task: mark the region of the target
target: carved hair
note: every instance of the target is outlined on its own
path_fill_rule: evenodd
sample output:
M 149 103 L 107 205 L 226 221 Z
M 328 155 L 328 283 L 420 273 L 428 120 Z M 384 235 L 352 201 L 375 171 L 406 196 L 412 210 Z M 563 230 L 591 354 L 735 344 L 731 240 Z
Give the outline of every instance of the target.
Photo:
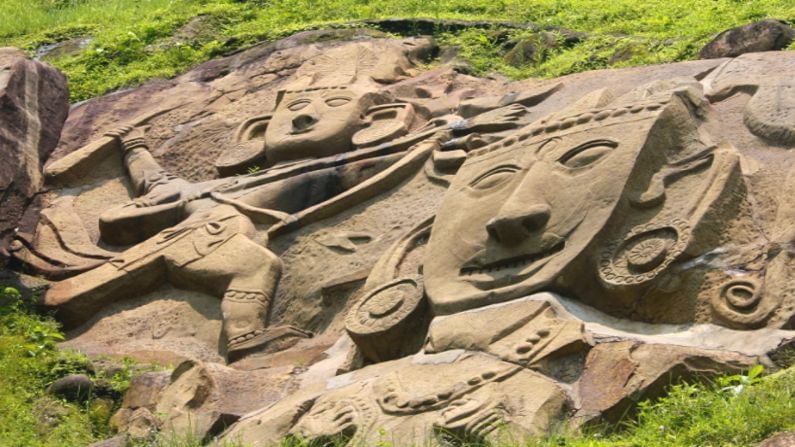
M 562 133 L 581 132 L 591 129 L 629 122 L 660 118 L 675 97 L 680 97 L 690 113 L 692 107 L 697 107 L 683 89 L 659 94 L 642 101 L 635 101 L 631 104 L 612 103 L 606 107 L 590 109 L 585 111 L 577 110 L 559 115 L 552 115 L 551 119 L 543 118 L 519 130 L 509 137 L 469 153 L 467 158 L 477 158 L 493 152 L 501 151 L 522 142 L 539 143 Z M 671 147 L 672 153 L 666 154 L 670 163 L 686 162 L 694 157 L 701 156 L 717 147 L 710 142 L 697 138 L 690 143 L 699 143 L 693 146 L 689 144 L 684 147 Z M 693 126 L 691 113 L 683 120 L 677 119 L 676 126 L 688 130 L 695 131 L 698 126 Z M 705 136 L 700 135 L 704 140 L 708 140 Z

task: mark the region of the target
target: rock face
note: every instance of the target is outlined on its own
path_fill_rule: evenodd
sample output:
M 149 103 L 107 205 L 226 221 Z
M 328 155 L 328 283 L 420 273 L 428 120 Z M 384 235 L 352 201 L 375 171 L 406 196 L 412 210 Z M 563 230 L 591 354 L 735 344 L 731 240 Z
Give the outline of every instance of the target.
M 419 59 L 437 52 L 428 38 L 390 39 L 366 31 L 300 34 L 204 65 L 180 77 L 89 101 L 73 108 L 53 162 L 46 169 L 49 190 L 36 233 L 18 235 L 17 262 L 53 281 L 41 300 L 70 328 L 68 346 L 97 354 L 120 354 L 177 367 L 172 374 L 142 378 L 113 421 L 135 438 L 159 430 L 192 431 L 194 436 L 270 446 L 286 437 L 366 443 L 520 442 L 566 426 L 617 420 L 641 400 L 661 396 L 670 383 L 741 371 L 759 363 L 774 369 L 777 353 L 795 340 L 795 144 L 792 114 L 795 94 L 787 75 L 795 65 L 795 53 L 754 53 L 730 59 L 578 74 L 554 80 L 509 83 L 467 76 L 445 68 L 422 70 Z
M 700 50 L 700 57 L 704 59 L 710 59 L 739 56 L 746 53 L 780 50 L 785 49 L 795 38 L 795 31 L 785 21 L 768 19 L 723 31 Z
M 26 210 L 43 184 L 42 167 L 58 142 L 60 132 L 69 110 L 67 85 L 65 77 L 57 70 L 49 65 L 30 60 L 22 51 L 11 48 L 0 48 L 0 211 L 0 265 L 4 264 L 9 254 L 10 244 L 16 233 Z

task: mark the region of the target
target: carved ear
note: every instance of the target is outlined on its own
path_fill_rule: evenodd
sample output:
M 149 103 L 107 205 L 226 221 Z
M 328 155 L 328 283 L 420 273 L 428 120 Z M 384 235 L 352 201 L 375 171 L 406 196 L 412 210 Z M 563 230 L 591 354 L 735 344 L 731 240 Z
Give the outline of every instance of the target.
M 239 125 L 235 132 L 234 138 L 236 142 L 239 142 L 263 138 L 268 125 L 273 115 L 271 114 L 265 114 L 248 119 Z
M 419 351 L 425 339 L 431 317 L 424 290 L 421 274 L 421 264 L 417 263 L 417 258 L 425 248 L 433 221 L 433 216 L 417 225 L 392 245 L 380 258 L 372 269 L 362 290 L 363 295 L 349 310 L 345 320 L 347 333 L 355 343 L 360 354 L 368 361 L 377 362 L 395 359 Z
M 220 175 L 227 176 L 243 173 L 252 168 L 260 168 L 264 165 L 266 148 L 264 137 L 267 127 L 272 117 L 272 113 L 247 119 L 239 126 L 235 132 L 232 145 L 219 156 L 215 163 L 216 168 Z
M 352 138 L 352 142 L 356 148 L 370 147 L 402 136 L 408 133 L 415 116 L 415 111 L 412 105 L 408 103 L 394 103 L 374 106 L 368 110 L 364 120 L 366 127 L 354 134 Z
M 655 174 L 652 178 L 646 190 L 636 197 L 632 198 L 631 202 L 634 207 L 642 209 L 651 208 L 660 204 L 664 201 L 667 187 L 678 179 L 683 177 L 689 174 L 699 172 L 713 164 L 714 156 L 713 151 L 705 151 L 697 155 L 668 166 Z
M 645 191 L 630 202 L 633 207 L 650 211 L 634 213 L 642 217 L 642 221 L 630 221 L 617 238 L 607 243 L 599 258 L 599 273 L 603 284 L 609 287 L 639 285 L 655 279 L 683 253 L 698 254 L 702 252 L 705 241 L 721 230 L 712 224 L 717 219 L 707 217 L 711 213 L 722 213 L 727 199 L 737 192 L 734 182 L 740 178 L 739 157 L 734 147 L 726 145 L 716 149 L 712 148 L 668 166 L 656 174 Z

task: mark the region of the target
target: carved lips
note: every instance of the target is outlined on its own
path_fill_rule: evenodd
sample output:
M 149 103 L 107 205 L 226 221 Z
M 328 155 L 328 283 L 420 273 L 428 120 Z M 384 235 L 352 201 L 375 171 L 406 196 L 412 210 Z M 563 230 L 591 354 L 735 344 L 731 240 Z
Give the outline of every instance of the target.
M 553 256 L 561 252 L 566 246 L 565 238 L 552 234 L 548 234 L 543 238 L 547 240 L 540 249 L 531 253 L 526 253 L 501 257 L 497 259 L 486 250 L 481 252 L 464 264 L 460 271 L 460 276 L 462 280 L 469 282 L 480 288 L 490 288 L 503 286 L 524 280 L 538 271 L 551 260 Z

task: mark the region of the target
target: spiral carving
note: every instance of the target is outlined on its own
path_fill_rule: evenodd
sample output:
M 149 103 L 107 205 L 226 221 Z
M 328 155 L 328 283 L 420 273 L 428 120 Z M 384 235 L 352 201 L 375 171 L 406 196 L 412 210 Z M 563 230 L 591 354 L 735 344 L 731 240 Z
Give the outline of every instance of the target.
M 712 309 L 719 318 L 742 327 L 755 327 L 764 322 L 776 307 L 765 301 L 763 283 L 760 279 L 749 277 L 732 279 L 725 283 L 713 297 L 711 301 Z

